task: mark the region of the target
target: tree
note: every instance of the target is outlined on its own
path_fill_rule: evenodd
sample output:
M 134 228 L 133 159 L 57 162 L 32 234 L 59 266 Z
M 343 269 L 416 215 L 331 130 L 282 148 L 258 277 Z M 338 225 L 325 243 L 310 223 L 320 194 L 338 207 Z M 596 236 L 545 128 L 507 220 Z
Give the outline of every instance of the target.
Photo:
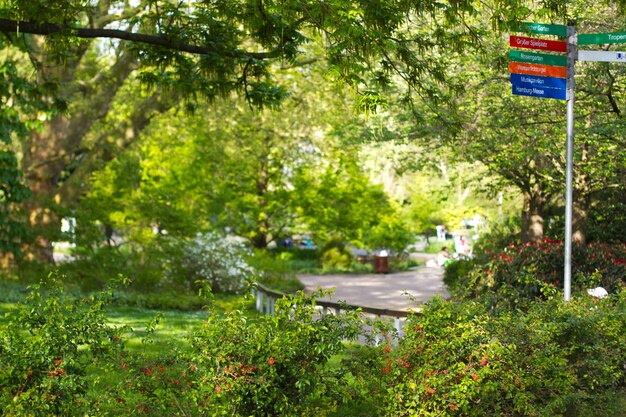
M 323 68 L 319 64 L 304 68 L 291 68 L 282 70 L 279 78 L 292 81 L 295 94 L 287 98 L 280 109 L 251 110 L 244 101 L 235 97 L 215 101 L 211 106 L 200 106 L 191 114 L 179 106 L 155 118 L 145 130 L 142 140 L 120 154 L 105 168 L 94 175 L 93 187 L 75 211 L 83 244 L 92 244 L 94 240 L 103 242 L 102 231 L 90 234 L 88 225 L 98 221 L 112 226 L 132 241 L 145 243 L 154 236 L 153 228 L 177 236 L 193 236 L 198 230 L 227 229 L 240 236 L 248 238 L 253 245 L 260 248 L 294 233 L 314 233 L 321 239 L 328 239 L 330 235 L 349 234 L 350 239 L 363 241 L 363 223 L 373 227 L 385 214 L 390 214 L 387 198 L 379 188 L 371 185 L 368 176 L 358 166 L 358 152 L 354 147 L 345 148 L 334 134 L 347 118 L 344 110 L 349 100 L 340 92 L 323 84 Z M 344 203 L 347 208 L 326 216 L 324 209 Z M 124 110 L 121 102 L 111 109 L 111 118 Z M 380 213 L 366 213 L 370 206 L 381 208 Z
M 474 2 L 468 0 L 441 2 L 432 0 L 418 3 L 402 0 L 380 2 L 335 0 L 330 2 L 285 0 L 277 1 L 252 1 L 232 0 L 216 2 L 149 0 L 131 2 L 116 0 L 77 2 L 66 0 L 4 0 L 0 5 L 0 29 L 12 45 L 28 53 L 39 81 L 57 83 L 62 87 L 57 95 L 69 103 L 68 113 L 47 119 L 43 130 L 32 133 L 23 143 L 22 169 L 34 196 L 27 208 L 39 232 L 40 258 L 50 258 L 50 239 L 46 235 L 56 228 L 55 206 L 69 206 L 75 202 L 98 160 L 111 158 L 119 147 L 125 147 L 135 140 L 155 112 L 164 111 L 181 98 L 192 104 L 199 97 L 213 98 L 234 91 L 241 93 L 252 106 L 275 105 L 285 97 L 285 88 L 273 82 L 272 71 L 275 66 L 294 65 L 325 59 L 332 77 L 359 90 L 361 108 L 372 109 L 381 101 L 377 88 L 389 85 L 393 75 L 398 75 L 410 90 L 427 90 L 433 79 L 441 81 L 444 69 L 438 58 L 423 52 L 439 47 L 460 46 L 472 38 L 472 28 L 465 24 L 467 16 L 475 12 Z M 120 126 L 102 131 L 94 130 L 98 120 L 104 119 L 122 85 L 135 72 L 140 80 L 156 88 L 140 100 Z M 312 54 L 306 45 L 319 41 L 326 46 Z M 421 32 L 408 31 L 418 21 Z
M 39 126 L 37 121 L 30 122 L 23 117 L 23 113 L 36 112 L 47 114 L 51 114 L 63 108 L 61 103 L 54 101 L 50 103 L 41 99 L 50 91 L 51 86 L 47 85 L 39 86 L 29 81 L 21 72 L 16 57 L 8 53 L 4 64 L 0 69 L 0 265 L 7 266 L 12 257 L 21 257 L 23 246 L 30 240 L 26 225 L 28 220 L 19 208 L 19 204 L 28 199 L 31 191 L 24 185 L 23 177 L 18 165 L 18 159 L 12 144 L 12 136 L 22 138 L 28 135 L 29 129 Z
M 545 217 L 562 204 L 565 178 L 565 108 L 560 101 L 512 96 L 506 67 L 508 48 L 504 38 L 491 31 L 490 23 L 479 14 L 476 26 L 482 27 L 484 55 L 448 56 L 448 77 L 451 85 L 465 85 L 462 95 L 445 86 L 434 97 L 423 97 L 413 108 L 415 125 L 410 134 L 423 142 L 433 142 L 433 136 L 452 151 L 456 160 L 480 162 L 501 179 L 502 185 L 513 185 L 523 194 L 522 221 L 522 242 L 543 240 Z M 577 66 L 578 99 L 577 104 L 574 195 L 574 239 L 583 244 L 586 240 L 586 221 L 594 196 L 608 189 L 623 186 L 623 156 L 618 150 L 623 144 L 623 118 L 619 104 L 624 82 L 619 71 L 611 71 L 607 64 L 589 65 L 580 62 Z M 612 31 L 597 28 L 605 16 L 617 13 L 614 3 L 601 9 L 591 9 L 582 2 L 567 5 L 564 15 L 581 20 L 580 32 Z M 545 21 L 545 9 L 531 8 L 518 20 Z M 614 26 L 612 30 L 617 31 L 622 28 Z

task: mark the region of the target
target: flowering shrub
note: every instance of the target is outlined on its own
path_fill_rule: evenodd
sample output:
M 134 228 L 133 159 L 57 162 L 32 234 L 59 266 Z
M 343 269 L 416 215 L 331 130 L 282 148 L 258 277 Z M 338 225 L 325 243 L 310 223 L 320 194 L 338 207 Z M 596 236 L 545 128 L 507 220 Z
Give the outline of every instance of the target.
M 245 282 L 253 278 L 257 272 L 246 260 L 252 256 L 251 250 L 241 241 L 221 236 L 216 233 L 208 232 L 198 234 L 195 238 L 184 244 L 181 263 L 183 271 L 191 276 L 194 282 L 199 281 L 209 285 L 215 292 L 239 292 L 245 288 Z
M 11 313 L 7 328 L 0 338 L 0 409 L 4 415 L 11 416 L 56 415 L 60 416 L 85 415 L 93 411 L 85 399 L 88 388 L 87 367 L 97 363 L 105 369 L 121 348 L 119 331 L 106 326 L 102 308 L 111 294 L 106 292 L 88 298 L 76 299 L 66 295 L 56 277 L 51 275 L 50 279 L 32 287 L 29 297 Z
M 119 407 L 129 413 L 134 410 L 153 415 L 215 416 L 328 415 L 346 395 L 347 375 L 339 369 L 331 370 L 327 365 L 330 357 L 344 350 L 343 339 L 354 339 L 360 328 L 359 315 L 355 312 L 340 317 L 329 315 L 318 317 L 311 298 L 300 294 L 294 298 L 278 300 L 275 315 L 263 315 L 252 321 L 239 310 L 225 316 L 211 315 L 203 330 L 191 336 L 193 349 L 189 352 L 171 354 L 158 360 L 139 360 L 134 356 L 120 359 L 119 368 L 126 380 L 114 390 Z
M 12 317 L 0 339 L 0 414 L 19 417 L 37 415 L 81 416 L 88 415 L 211 416 L 337 416 L 341 415 L 422 416 L 447 415 L 479 416 L 492 415 L 599 417 L 623 415 L 623 393 L 626 388 L 626 291 L 621 290 L 600 301 L 586 295 L 564 304 L 560 299 L 530 302 L 525 310 L 495 312 L 477 301 L 448 302 L 436 298 L 419 314 L 408 318 L 396 348 L 389 343 L 350 351 L 342 341 L 355 339 L 363 326 L 359 312 L 319 316 L 313 297 L 299 295 L 277 301 L 275 315 L 248 317 L 241 311 L 210 315 L 203 329 L 190 336 L 191 345 L 179 351 L 166 344 L 128 353 L 123 347 L 122 330 L 106 326 L 101 309 L 111 296 L 111 291 L 83 299 L 70 298 L 55 281 L 33 287 L 31 295 Z M 145 329 L 148 336 L 154 332 L 158 317 Z
M 429 306 L 421 317 L 413 316 L 406 322 L 406 332 L 397 349 L 385 354 L 388 362 L 384 371 L 387 375 L 390 394 L 384 398 L 387 415 L 418 415 L 422 416 L 449 415 L 479 416 L 494 415 L 533 415 L 520 412 L 538 406 L 529 403 L 522 386 L 527 383 L 525 379 L 535 371 L 543 371 L 542 367 L 552 362 L 546 361 L 527 370 L 515 363 L 515 346 L 506 344 L 491 335 L 488 326 L 489 316 L 477 304 L 465 303 L 460 307 L 438 300 Z M 545 379 L 535 381 L 544 388 L 562 386 L 568 380 L 558 366 L 553 366 L 555 373 L 550 372 Z M 541 406 L 551 406 L 552 399 L 542 402 Z M 548 359 L 552 359 L 551 350 L 547 350 Z
M 535 416 L 596 416 L 617 415 L 618 399 L 626 383 L 626 374 L 623 367 L 626 362 L 626 319 L 623 314 L 626 300 L 626 292 L 622 291 L 617 298 L 598 302 L 588 297 L 564 303 L 560 300 L 534 302 L 527 312 L 508 312 L 498 315 L 490 314 L 484 305 L 471 301 L 457 303 L 435 300 L 421 314 L 410 317 L 405 326 L 406 334 L 397 348 L 380 347 L 381 373 L 387 385 L 387 394 L 382 396 L 386 415 L 403 416 L 413 415 L 426 416 L 454 415 L 473 416 L 504 415 Z
M 538 297 L 545 299 L 555 295 L 563 286 L 564 275 L 563 242 L 546 239 L 542 243 L 536 244 L 530 243 L 510 245 L 501 252 L 493 253 L 486 253 L 486 258 L 478 261 L 472 271 L 454 289 L 456 296 L 473 297 L 491 293 L 513 301 Z M 573 245 L 572 250 L 572 289 L 582 290 L 600 285 L 611 293 L 626 286 L 626 244 L 618 244 L 612 245 L 596 243 L 586 246 Z

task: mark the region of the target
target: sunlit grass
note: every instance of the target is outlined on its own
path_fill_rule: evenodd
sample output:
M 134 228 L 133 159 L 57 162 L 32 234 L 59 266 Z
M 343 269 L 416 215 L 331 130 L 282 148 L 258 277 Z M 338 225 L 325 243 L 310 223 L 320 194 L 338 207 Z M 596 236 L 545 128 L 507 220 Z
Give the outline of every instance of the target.
M 130 351 L 141 351 L 145 353 L 157 353 L 175 348 L 184 350 L 189 348 L 187 336 L 198 330 L 211 314 L 224 314 L 230 311 L 240 310 L 245 311 L 247 315 L 254 316 L 258 314 L 254 308 L 253 300 L 243 295 L 227 294 L 216 294 L 207 300 L 207 308 L 200 310 L 192 311 L 166 310 L 124 306 L 110 306 L 105 309 L 104 313 L 108 324 L 115 327 L 123 327 L 127 329 L 122 335 L 126 348 Z M 8 323 L 11 310 L 17 307 L 17 303 L 5 303 L 0 303 L 0 330 L 4 328 Z M 158 318 L 153 332 L 148 332 L 152 322 Z
M 245 311 L 248 315 L 253 316 L 257 314 L 253 307 L 253 302 L 251 298 L 242 295 L 226 294 L 218 294 L 207 300 L 207 308 L 202 310 L 190 311 L 147 309 L 135 307 L 121 307 L 113 306 L 107 308 L 105 314 L 108 322 L 111 326 L 124 327 L 129 330 L 122 335 L 126 348 L 130 351 L 140 351 L 157 354 L 165 350 L 178 349 L 183 351 L 189 348 L 188 336 L 201 329 L 202 325 L 208 318 L 210 314 L 217 314 L 222 315 L 230 311 L 241 310 Z M 152 332 L 148 332 L 153 321 L 155 325 Z
M 0 328 L 1 330 L 4 326 L 6 322 L 6 317 L 5 319 L 6 314 L 10 312 L 16 305 L 15 303 L 0 303 Z

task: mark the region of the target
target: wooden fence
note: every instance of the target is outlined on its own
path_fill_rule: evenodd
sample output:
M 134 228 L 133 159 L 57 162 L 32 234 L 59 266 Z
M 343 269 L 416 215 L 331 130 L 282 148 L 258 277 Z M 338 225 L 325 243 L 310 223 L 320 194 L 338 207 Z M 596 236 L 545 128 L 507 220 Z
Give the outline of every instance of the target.
M 325 300 L 316 300 L 316 304 L 319 308 L 321 315 L 330 314 L 339 315 L 344 311 L 360 309 L 364 314 L 376 317 L 383 321 L 393 320 L 393 325 L 398 335 L 402 335 L 403 322 L 410 313 L 409 311 L 401 310 L 394 310 L 368 307 L 349 304 L 341 302 L 333 302 Z M 266 314 L 273 314 L 275 310 L 275 304 L 276 300 L 290 296 L 287 294 L 269 289 L 260 284 L 256 283 L 253 287 L 252 292 L 255 297 L 257 311 Z M 375 340 L 377 344 L 382 339 L 382 335 L 376 335 Z

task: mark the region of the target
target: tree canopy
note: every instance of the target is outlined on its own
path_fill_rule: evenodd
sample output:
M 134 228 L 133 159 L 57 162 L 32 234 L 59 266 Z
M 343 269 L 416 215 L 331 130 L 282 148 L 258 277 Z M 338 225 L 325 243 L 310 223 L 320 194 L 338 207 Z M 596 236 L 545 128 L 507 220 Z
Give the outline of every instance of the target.
M 507 85 L 503 34 L 525 19 L 559 23 L 580 19 L 589 31 L 603 25 L 582 2 L 553 1 L 549 2 L 472 1 L 342 0 L 316 1 L 288 0 L 135 0 L 0 0 L 0 45 L 16 74 L 14 79 L 29 78 L 38 99 L 24 102 L 16 90 L 1 93 L 7 122 L 2 127 L 20 164 L 33 198 L 23 202 L 43 258 L 50 255 L 50 243 L 58 226 L 59 214 L 75 206 L 89 191 L 92 174 L 134 144 L 156 117 L 182 104 L 189 110 L 204 108 L 203 99 L 217 103 L 218 97 L 241 96 L 252 109 L 275 108 L 300 94 L 297 80 L 282 76 L 291 69 L 319 65 L 324 75 L 320 82 L 347 86 L 355 93 L 354 106 L 365 115 L 387 108 L 400 109 L 397 122 L 406 128 L 388 133 L 421 143 L 425 152 L 447 146 L 456 160 L 485 163 L 490 172 L 529 195 L 524 215 L 539 222 L 545 204 L 558 204 L 558 176 L 562 167 L 561 156 L 553 154 L 557 126 L 537 118 L 534 128 L 521 132 L 515 128 L 516 117 L 512 109 L 535 112 L 538 106 L 525 101 L 514 103 L 503 95 Z M 589 113 L 585 122 L 593 127 L 583 134 L 578 179 L 593 178 L 578 183 L 582 202 L 595 192 L 604 193 L 621 181 L 620 164 L 602 164 L 620 142 L 613 116 L 620 120 L 618 75 L 593 66 L 586 68 L 595 84 L 586 86 L 583 101 L 600 103 L 609 113 Z M 360 141 L 368 137 L 359 122 L 334 127 Z M 617 17 L 611 29 L 621 29 L 620 0 L 603 3 L 603 12 Z M 153 191 L 163 190 L 163 183 L 154 180 Z M 245 129 L 240 137 L 257 138 Z M 535 146 L 526 148 L 523 140 L 532 140 Z M 337 178 L 338 172 L 328 172 L 328 178 Z M 239 200 L 237 207 L 251 208 Z M 359 172 L 351 167 L 344 175 Z M 542 103 L 551 113 L 552 104 Z

